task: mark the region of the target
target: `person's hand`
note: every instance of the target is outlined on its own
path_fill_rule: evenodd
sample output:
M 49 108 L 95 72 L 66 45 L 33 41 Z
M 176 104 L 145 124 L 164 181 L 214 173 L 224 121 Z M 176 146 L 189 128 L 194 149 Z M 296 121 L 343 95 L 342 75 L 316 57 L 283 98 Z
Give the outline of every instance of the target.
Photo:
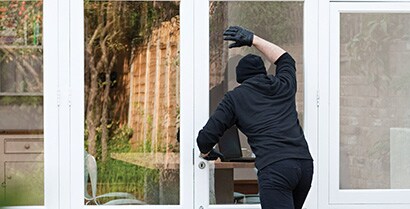
M 212 149 L 209 153 L 205 154 L 201 153 L 200 157 L 208 161 L 213 161 L 218 159 L 219 158 L 223 159 L 224 157 L 224 155 L 223 154 L 219 152 L 214 149 Z
M 229 48 L 245 46 L 252 46 L 254 33 L 251 31 L 247 29 L 243 28 L 239 26 L 231 26 L 223 32 L 224 38 L 224 40 L 231 41 L 235 41 L 235 42 L 230 44 L 229 47 Z

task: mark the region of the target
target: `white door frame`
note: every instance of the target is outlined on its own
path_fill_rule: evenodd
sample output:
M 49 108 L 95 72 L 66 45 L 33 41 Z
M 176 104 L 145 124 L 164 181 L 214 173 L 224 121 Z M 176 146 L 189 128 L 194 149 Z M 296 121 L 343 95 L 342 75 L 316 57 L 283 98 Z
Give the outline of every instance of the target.
M 318 9 L 319 1 L 311 0 L 304 0 L 304 61 L 303 59 L 304 67 L 304 109 L 305 119 L 304 129 L 311 153 L 314 159 L 315 173 L 317 173 L 318 155 L 318 95 L 318 39 Z M 209 117 L 209 19 L 209 0 L 194 0 L 194 6 L 195 16 L 194 29 L 195 43 L 194 41 L 195 77 L 195 94 L 195 125 L 194 130 L 195 138 L 206 122 Z M 195 209 L 207 208 L 216 209 L 238 209 L 243 208 L 256 209 L 261 207 L 258 205 L 209 205 L 209 163 L 198 157 L 199 151 L 195 144 Z M 317 175 L 314 175 L 312 186 L 304 208 L 312 209 L 317 208 L 318 196 Z M 199 164 L 203 162 L 207 165 L 205 169 L 200 169 Z
M 69 99 L 68 103 L 71 111 L 69 116 L 70 120 L 69 129 L 70 142 L 69 146 L 71 147 L 70 153 L 70 194 L 64 198 L 71 204 L 71 208 L 81 209 L 82 208 L 90 208 L 111 209 L 113 206 L 84 206 L 84 161 L 83 157 L 84 143 L 84 27 L 84 15 L 83 0 L 72 0 L 67 8 L 70 8 L 70 32 L 70 71 Z M 180 78 L 180 135 L 181 139 L 180 148 L 180 205 L 154 205 L 116 206 L 116 208 L 138 208 L 165 209 L 169 208 L 176 209 L 192 208 L 194 200 L 193 183 L 193 142 L 194 107 L 193 102 L 194 87 L 193 86 L 194 80 L 193 34 L 193 1 L 189 0 L 181 0 L 180 5 Z M 61 208 L 70 208 L 61 206 Z
M 196 138 L 197 134 L 202 128 L 206 122 L 209 116 L 209 39 L 209 5 L 208 0 L 194 0 L 194 13 L 195 15 L 193 28 L 194 42 L 194 118 L 195 118 L 193 130 L 194 134 L 193 138 L 194 144 L 194 177 L 195 185 L 194 192 L 195 190 L 194 203 L 194 209 L 205 209 L 209 207 L 209 166 L 208 162 L 200 158 L 199 157 L 200 152 L 196 144 Z M 205 168 L 201 169 L 199 165 L 205 163 Z
M 43 73 L 44 84 L 43 88 L 44 104 L 43 108 L 44 116 L 44 194 L 45 192 L 44 207 L 38 207 L 47 209 L 58 208 L 59 200 L 59 164 L 59 143 L 60 139 L 58 122 L 59 122 L 58 93 L 59 85 L 59 60 L 60 59 L 58 46 L 59 40 L 59 34 L 57 28 L 59 24 L 58 20 L 54 17 L 58 16 L 58 2 L 53 0 L 43 0 L 43 54 L 44 58 Z M 35 207 L 26 207 L 30 209 Z
M 407 197 L 410 195 L 410 190 L 372 190 L 368 189 L 362 190 L 340 190 L 339 186 L 339 86 L 340 75 L 339 73 L 339 61 L 340 53 L 339 49 L 340 41 L 340 13 L 346 12 L 353 13 L 391 13 L 410 12 L 410 4 L 402 2 L 330 2 L 326 1 L 319 4 L 319 11 L 320 18 L 319 31 L 323 31 L 319 35 L 319 55 L 320 59 L 319 66 L 320 71 L 319 76 L 319 85 L 321 101 L 319 115 L 319 160 L 319 177 L 320 175 L 318 201 L 319 199 L 319 208 L 333 208 L 337 209 L 348 208 L 358 209 L 367 208 L 377 209 L 386 208 L 399 209 L 409 208 L 410 202 Z

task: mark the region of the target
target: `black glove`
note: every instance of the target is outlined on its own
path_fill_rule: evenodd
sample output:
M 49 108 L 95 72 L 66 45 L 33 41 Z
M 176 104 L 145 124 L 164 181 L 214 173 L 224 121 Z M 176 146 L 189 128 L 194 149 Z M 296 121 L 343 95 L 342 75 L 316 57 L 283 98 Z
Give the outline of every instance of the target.
M 213 161 L 218 159 L 219 158 L 223 159 L 224 157 L 224 155 L 223 154 L 219 152 L 214 149 L 212 149 L 206 157 L 204 157 L 202 158 L 208 161 Z
M 239 47 L 246 45 L 247 46 L 252 46 L 254 33 L 251 31 L 247 29 L 243 28 L 239 26 L 231 26 L 223 32 L 224 38 L 224 40 L 231 41 L 235 41 L 235 43 L 230 44 L 228 48 Z

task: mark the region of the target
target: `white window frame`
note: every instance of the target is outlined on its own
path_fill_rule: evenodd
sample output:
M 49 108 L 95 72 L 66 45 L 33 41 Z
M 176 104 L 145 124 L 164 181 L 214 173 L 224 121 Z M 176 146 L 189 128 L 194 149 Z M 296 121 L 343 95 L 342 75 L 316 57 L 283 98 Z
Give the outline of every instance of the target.
M 71 0 L 70 4 L 65 8 L 70 8 L 70 19 L 69 23 L 70 27 L 70 74 L 69 96 L 70 116 L 69 132 L 71 149 L 70 152 L 70 189 L 71 193 L 65 198 L 72 207 L 64 206 L 60 208 L 74 208 L 78 209 L 85 208 L 112 209 L 112 206 L 92 206 L 84 205 L 84 162 L 83 158 L 84 142 L 84 31 L 83 27 L 84 23 L 84 15 L 83 0 Z M 180 151 L 180 205 L 134 205 L 114 206 L 117 208 L 124 208 L 177 209 L 192 208 L 194 200 L 193 183 L 193 142 L 194 107 L 193 102 L 194 87 L 193 86 L 194 80 L 193 34 L 193 1 L 189 0 L 181 0 L 180 5 L 180 101 L 180 134 L 181 138 Z
M 304 84 L 304 110 L 305 118 L 304 129 L 311 153 L 314 159 L 314 177 L 311 190 L 305 203 L 304 208 L 317 208 L 318 196 L 317 164 L 318 154 L 317 150 L 318 142 L 318 93 L 318 60 L 317 56 L 318 52 L 318 9 L 319 1 L 311 0 L 304 0 Z M 195 43 L 194 41 L 195 74 L 195 94 L 195 125 L 194 130 L 196 139 L 197 134 L 205 124 L 209 117 L 209 19 L 209 0 L 194 0 L 194 6 L 195 16 L 194 29 Z M 200 152 L 195 145 L 195 209 L 202 208 L 219 209 L 257 209 L 261 206 L 248 204 L 242 205 L 216 204 L 210 205 L 208 192 L 209 190 L 209 166 L 207 162 L 198 157 Z M 206 169 L 200 169 L 198 164 L 202 162 L 206 163 Z M 237 0 L 224 0 L 227 1 L 239 1 Z
M 328 170 L 328 177 L 321 176 L 320 182 L 328 180 L 328 189 L 324 189 L 327 183 L 321 185 L 323 195 L 328 194 L 328 204 L 335 208 L 392 208 L 396 209 L 409 208 L 410 204 L 408 197 L 410 194 L 410 189 L 379 189 L 375 190 L 369 189 L 354 190 L 356 189 L 342 190 L 339 189 L 339 155 L 340 151 L 339 146 L 339 99 L 340 87 L 339 83 L 340 77 L 340 60 L 340 13 L 410 13 L 410 3 L 379 2 L 367 3 L 361 3 L 357 2 L 353 3 L 340 2 L 336 3 L 330 3 L 329 42 L 329 68 L 320 75 L 321 79 L 321 89 L 326 89 L 326 93 L 328 93 L 325 97 L 329 104 L 321 113 L 324 120 L 319 124 L 323 124 L 321 133 L 321 143 L 325 142 L 320 151 L 323 155 L 328 157 L 321 157 L 321 159 L 327 159 L 327 167 L 325 163 L 319 165 L 324 166 L 320 171 L 324 174 Z M 324 71 L 326 66 L 322 66 Z

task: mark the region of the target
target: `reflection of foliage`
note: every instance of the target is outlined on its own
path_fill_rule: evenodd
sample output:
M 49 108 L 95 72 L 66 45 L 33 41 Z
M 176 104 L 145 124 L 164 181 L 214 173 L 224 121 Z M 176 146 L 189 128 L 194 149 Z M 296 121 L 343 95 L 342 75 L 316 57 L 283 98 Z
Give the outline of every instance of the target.
M 118 81 L 111 76 L 113 71 L 117 70 L 122 72 L 124 70 L 120 68 L 130 60 L 131 55 L 135 48 L 149 38 L 152 27 L 158 26 L 162 21 L 167 20 L 179 13 L 178 12 L 179 2 L 105 2 L 89 0 L 85 2 L 85 11 L 86 61 L 85 86 L 86 96 L 86 119 L 88 152 L 95 156 L 98 148 L 96 143 L 97 135 L 96 131 L 99 127 L 101 130 L 102 161 L 106 160 L 108 153 L 107 141 L 110 134 L 108 128 L 113 113 L 111 101 L 113 97 L 111 89 Z
M 0 193 L 0 209 L 5 208 L 12 208 L 16 206 L 39 205 L 44 205 L 44 195 L 43 190 L 44 180 L 44 168 L 42 163 L 27 163 L 26 161 L 24 169 L 7 168 L 8 175 L 6 175 L 11 177 L 10 179 L 6 179 L 1 185 L 4 193 Z
M 0 31 L 1 37 L 0 43 L 4 43 L 12 45 L 41 45 L 42 39 L 42 8 L 43 2 L 42 0 L 32 1 L 19 1 L 13 0 L 11 1 L 4 1 L 0 2 Z
M 281 45 L 287 43 L 301 43 L 302 39 L 303 27 L 302 23 L 303 21 L 303 2 L 243 2 L 240 1 L 236 2 L 211 2 L 211 18 L 214 22 L 211 21 L 211 28 L 210 26 L 211 34 L 216 25 L 222 25 L 227 28 L 226 24 L 233 25 L 240 25 L 252 30 L 257 34 L 269 40 Z M 220 8 L 225 8 L 227 8 L 227 14 L 223 14 Z M 225 24 L 220 21 L 227 21 Z
M 142 200 L 147 191 L 145 191 L 145 180 L 147 177 L 158 183 L 159 177 L 158 171 L 143 168 L 119 161 L 108 158 L 105 162 L 101 162 L 100 157 L 98 159 L 98 189 L 97 194 L 102 194 L 110 192 L 126 192 L 133 193 L 137 198 Z M 115 130 L 109 142 L 109 152 L 124 153 L 129 152 L 131 148 L 129 142 L 130 138 L 132 137 L 133 131 L 130 127 L 123 127 L 119 128 L 113 127 Z M 98 151 L 97 149 L 98 155 L 101 156 L 101 151 L 100 140 L 97 141 Z M 101 130 L 97 130 L 97 138 L 101 139 Z
M 0 105 L 26 105 L 35 106 L 42 105 L 43 103 L 43 97 L 41 96 L 1 96 L 0 99 Z
M 111 125 L 107 128 L 109 129 L 111 134 L 108 143 L 109 152 L 112 153 L 119 153 L 128 152 L 132 149 L 131 148 L 129 141 L 131 138 L 133 134 L 133 129 L 129 127 L 125 126 L 121 127 L 117 127 L 118 124 L 109 124 Z M 101 140 L 102 132 L 100 127 L 99 126 L 96 130 L 96 140 L 97 154 L 95 157 L 99 164 L 103 162 L 101 162 L 102 151 Z M 84 129 L 85 133 L 84 134 L 86 138 L 87 138 L 89 134 L 87 129 Z M 84 140 L 84 146 L 87 147 L 88 145 L 88 140 Z
M 158 171 L 146 169 L 109 158 L 109 153 L 123 153 L 130 152 L 131 147 L 130 139 L 135 132 L 130 126 L 134 124 L 124 124 L 128 121 L 117 119 L 116 110 L 120 109 L 127 112 L 129 99 L 129 95 L 125 91 L 129 88 L 125 72 L 129 73 L 133 55 L 140 47 L 148 42 L 153 29 L 159 26 L 163 21 L 168 20 L 177 15 L 179 11 L 179 2 L 125 1 L 95 1 L 87 0 L 84 5 L 85 9 L 85 43 L 86 49 L 85 64 L 85 104 L 86 124 L 84 145 L 88 148 L 88 152 L 96 157 L 99 166 L 98 171 L 99 194 L 118 191 L 134 193 L 138 199 L 143 200 L 147 189 L 144 185 L 147 179 L 158 183 L 159 178 Z M 152 149 L 152 130 L 141 149 Z M 144 114 L 143 106 L 133 102 L 130 108 L 135 108 L 136 112 Z M 146 116 L 148 121 L 152 127 L 152 116 Z M 112 72 L 116 72 L 118 76 L 112 80 Z M 178 59 L 172 64 L 179 65 Z
M 130 150 L 130 146 L 129 141 L 131 138 L 133 134 L 133 129 L 125 126 L 124 127 L 118 128 L 115 130 L 113 135 L 111 138 L 109 147 L 111 152 L 129 152 Z
M 42 49 L 38 48 L 21 49 L 9 48 L 0 48 L 0 80 L 4 83 L 0 87 L 1 92 L 17 93 L 26 92 L 33 92 L 37 93 L 42 92 L 43 84 L 42 80 L 43 76 Z M 3 86 L 7 86 L 6 90 Z
M 143 200 L 145 195 L 149 192 L 144 190 L 149 189 L 145 186 L 145 182 L 147 178 L 154 182 L 159 182 L 159 173 L 157 170 L 153 170 L 140 167 L 126 163 L 116 160 L 109 159 L 104 163 L 100 163 L 98 169 L 98 181 L 99 185 L 98 189 L 97 194 L 102 194 L 110 192 L 126 192 L 134 194 L 138 199 Z
M 303 42 L 303 2 L 277 1 L 227 1 L 223 2 L 211 1 L 210 6 L 210 88 L 222 82 L 224 74 L 224 70 L 228 59 L 228 52 L 227 43 L 223 41 L 222 33 L 230 25 L 239 25 L 249 29 L 259 36 L 280 45 L 301 45 Z M 252 47 L 243 47 L 233 52 L 238 54 L 253 53 L 258 54 L 258 51 Z
M 257 34 L 280 45 L 287 43 L 301 43 L 302 37 L 303 25 L 301 24 L 303 21 L 303 2 L 237 2 L 231 5 L 228 11 L 231 15 L 232 23 L 234 25 L 239 24 L 252 29 Z M 261 15 L 254 15 L 259 14 Z
M 404 14 L 344 14 L 342 17 L 341 34 L 345 34 L 341 40 L 341 44 L 346 44 L 346 50 L 351 59 L 353 68 L 358 70 L 357 72 L 361 73 L 366 76 L 377 85 L 382 87 L 388 84 L 391 79 L 388 71 L 386 71 L 390 66 L 388 53 L 391 49 L 392 44 L 408 40 L 410 37 L 407 25 L 409 20 L 408 15 Z M 355 25 L 350 24 L 355 22 Z

